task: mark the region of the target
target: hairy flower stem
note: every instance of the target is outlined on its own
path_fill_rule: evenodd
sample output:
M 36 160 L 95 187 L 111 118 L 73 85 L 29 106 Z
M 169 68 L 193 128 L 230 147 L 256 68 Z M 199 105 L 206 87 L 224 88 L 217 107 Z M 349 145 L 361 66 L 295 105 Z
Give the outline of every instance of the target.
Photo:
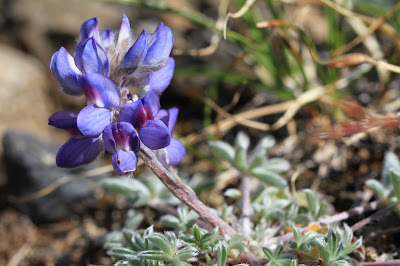
M 360 265 L 364 266 L 387 266 L 400 265 L 400 260 L 396 259 L 398 260 L 391 260 L 383 262 L 365 262 Z
M 250 196 L 250 177 L 244 174 L 241 176 L 241 180 L 242 200 L 242 228 L 243 232 L 245 235 L 250 234 L 251 231 L 250 216 L 252 212 Z
M 359 206 L 349 210 L 337 214 L 322 220 L 319 222 L 320 226 L 325 226 L 346 220 L 357 215 L 360 215 L 366 212 L 375 210 L 382 206 L 383 205 L 383 201 L 373 201 L 364 206 Z M 281 236 L 276 239 L 276 243 L 280 243 L 281 242 L 285 243 L 292 239 L 293 239 L 293 233 L 288 233 L 286 234 Z M 301 232 L 303 232 L 308 228 L 306 227 L 302 228 L 301 227 Z
M 203 203 L 199 200 L 193 190 L 189 187 L 184 184 L 179 179 L 175 177 L 173 173 L 164 167 L 159 161 L 153 152 L 147 148 L 142 146 L 141 150 L 139 153 L 140 156 L 146 164 L 150 167 L 153 172 L 166 186 L 178 199 L 200 215 L 200 217 L 209 223 L 214 227 L 218 227 L 221 231 L 222 235 L 233 236 L 236 232 L 231 226 L 216 215 Z
M 398 203 L 396 203 L 391 205 L 390 205 L 366 218 L 358 222 L 352 226 L 351 225 L 351 230 L 352 228 L 353 232 L 358 230 L 365 226 L 366 225 L 381 217 L 383 214 L 394 209 L 398 208 Z

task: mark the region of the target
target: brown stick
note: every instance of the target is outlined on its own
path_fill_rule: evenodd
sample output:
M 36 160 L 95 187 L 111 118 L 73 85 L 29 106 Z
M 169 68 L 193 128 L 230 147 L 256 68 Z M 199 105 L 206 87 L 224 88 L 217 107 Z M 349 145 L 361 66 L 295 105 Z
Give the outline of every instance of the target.
M 372 222 L 380 217 L 385 213 L 396 208 L 398 208 L 398 204 L 397 203 L 388 206 L 381 210 L 362 220 L 351 226 L 351 228 L 353 232 L 358 230 L 368 224 Z
M 389 260 L 391 261 L 379 262 L 365 262 L 360 265 L 367 266 L 393 266 L 400 265 L 400 260 Z
M 147 148 L 142 146 L 141 150 L 139 154 L 145 163 L 150 167 L 153 172 L 166 186 L 179 200 L 185 204 L 191 209 L 198 213 L 200 216 L 214 227 L 218 227 L 221 231 L 222 235 L 233 236 L 236 232 L 231 226 L 216 215 L 203 203 L 199 200 L 193 190 L 185 185 L 179 180 L 167 169 L 161 164 L 152 151 Z

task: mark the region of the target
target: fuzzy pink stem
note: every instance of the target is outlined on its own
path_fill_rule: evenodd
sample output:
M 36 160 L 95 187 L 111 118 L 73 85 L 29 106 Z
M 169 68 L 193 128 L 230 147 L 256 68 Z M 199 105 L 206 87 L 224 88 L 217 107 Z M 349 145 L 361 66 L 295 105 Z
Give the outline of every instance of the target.
M 221 231 L 222 235 L 233 236 L 236 232 L 231 226 L 216 215 L 203 203 L 199 200 L 192 189 L 180 182 L 179 177 L 175 177 L 173 173 L 165 168 L 159 161 L 156 157 L 154 153 L 146 147 L 142 147 L 139 154 L 145 163 L 150 167 L 153 172 L 166 186 L 178 199 L 200 215 L 200 217 L 209 223 L 214 227 L 218 227 Z
M 360 265 L 367 266 L 393 266 L 400 265 L 400 260 L 389 260 L 391 261 L 379 262 L 365 262 Z
M 242 229 L 244 234 L 246 235 L 251 233 L 251 225 L 250 216 L 252 212 L 251 202 L 250 197 L 250 177 L 246 175 L 242 175 L 241 179 L 242 199 Z

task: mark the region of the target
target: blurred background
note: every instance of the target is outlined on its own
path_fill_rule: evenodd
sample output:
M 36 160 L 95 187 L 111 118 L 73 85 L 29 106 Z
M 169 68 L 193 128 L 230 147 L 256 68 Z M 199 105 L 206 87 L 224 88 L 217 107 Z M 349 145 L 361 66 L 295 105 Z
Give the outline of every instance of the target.
M 327 58 L 330 52 L 343 46 L 371 24 L 351 21 L 319 0 L 256 1 L 252 8 L 240 18 L 231 18 L 228 22 L 227 40 L 223 40 L 221 33 L 226 15 L 241 8 L 246 1 L 182 0 L 158 1 L 133 5 L 81 0 L 0 0 L 0 154 L 2 158 L 0 169 L 0 265 L 110 265 L 111 261 L 98 242 L 98 238 L 107 232 L 120 228 L 127 207 L 116 198 L 103 192 L 96 182 L 102 178 L 112 176 L 108 157 L 81 168 L 69 170 L 55 168 L 55 155 L 59 147 L 69 138 L 68 134 L 47 125 L 48 117 L 58 110 L 80 110 L 85 103 L 85 99 L 72 97 L 60 93 L 58 86 L 49 69 L 50 58 L 62 46 L 73 53 L 81 24 L 88 18 L 98 17 L 101 31 L 109 28 L 118 31 L 123 13 L 129 17 L 134 36 L 138 36 L 143 28 L 152 33 L 160 21 L 171 28 L 175 39 L 172 55 L 176 61 L 176 72 L 171 85 L 160 98 L 163 108 L 175 106 L 180 108 L 179 120 L 175 131 L 186 145 L 189 154 L 180 167 L 183 176 L 188 177 L 196 173 L 212 173 L 216 166 L 201 154 L 207 139 L 222 139 L 231 142 L 238 130 L 245 130 L 255 141 L 267 134 L 272 134 L 280 145 L 272 152 L 289 160 L 303 172 L 299 187 L 309 187 L 317 177 L 319 186 L 338 210 L 345 210 L 364 199 L 352 194 L 363 186 L 364 179 L 378 177 L 384 150 L 389 149 L 397 150 L 398 139 L 392 129 L 387 136 L 384 132 L 362 140 L 350 149 L 334 142 L 326 146 L 308 142 L 311 130 L 343 121 L 343 114 L 337 107 L 317 98 L 282 125 L 274 130 L 237 125 L 236 120 L 228 126 L 217 122 L 229 118 L 216 108 L 222 106 L 224 111 L 233 114 L 296 99 L 304 92 L 319 86 L 331 85 L 324 93 L 335 99 L 355 98 L 362 106 L 384 113 L 393 113 L 398 110 L 399 81 L 396 75 L 368 66 L 354 70 L 346 67 L 340 70 L 316 64 L 309 54 L 309 48 L 296 30 L 257 28 L 256 24 L 265 20 L 279 19 L 299 26 L 316 46 L 320 57 Z M 367 44 L 363 41 L 347 51 L 364 52 L 397 64 L 399 52 L 397 37 L 378 30 Z M 346 6 L 371 17 L 379 17 L 393 8 L 396 1 L 354 1 Z M 280 106 L 278 110 L 250 117 L 265 125 L 274 124 L 288 107 Z M 394 30 L 398 28 L 400 16 L 392 15 L 390 21 Z M 223 198 L 207 199 L 208 204 L 218 208 Z M 147 223 L 151 224 L 154 214 L 149 209 Z M 345 86 L 335 82 L 342 79 L 347 82 Z M 144 167 L 139 167 L 138 174 L 145 172 Z M 338 196 L 339 191 L 350 192 Z M 167 5 L 169 12 L 163 12 Z

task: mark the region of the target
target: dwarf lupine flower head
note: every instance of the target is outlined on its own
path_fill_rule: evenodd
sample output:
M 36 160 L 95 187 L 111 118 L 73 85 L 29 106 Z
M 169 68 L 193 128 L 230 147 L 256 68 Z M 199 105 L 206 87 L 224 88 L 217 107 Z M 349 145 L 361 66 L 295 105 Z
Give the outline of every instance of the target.
M 79 34 L 78 43 L 72 56 L 63 46 L 53 56 L 50 63 L 50 68 L 62 91 L 67 94 L 75 96 L 86 95 L 87 105 L 79 113 L 62 111 L 54 114 L 49 118 L 49 125 L 66 130 L 74 136 L 62 146 L 57 155 L 56 162 L 59 167 L 74 167 L 90 163 L 96 159 L 103 149 L 112 154 L 112 162 L 115 172 L 119 175 L 135 171 L 138 159 L 137 154 L 141 143 L 153 150 L 164 149 L 167 155 L 160 159 L 167 165 L 176 165 L 182 158 L 185 153 L 183 145 L 176 139 L 172 137 L 171 126 L 163 120 L 158 118 L 160 109 L 159 95 L 168 87 L 173 75 L 175 64 L 174 60 L 170 57 L 173 41 L 172 31 L 161 22 L 153 33 L 148 34 L 143 30 L 135 41 L 132 37 L 129 19 L 123 14 L 120 30 L 117 36 L 109 29 L 99 33 L 98 18 L 87 19 L 82 25 Z M 177 117 L 173 114 L 173 121 L 172 130 Z M 166 110 L 161 110 L 161 115 Z

